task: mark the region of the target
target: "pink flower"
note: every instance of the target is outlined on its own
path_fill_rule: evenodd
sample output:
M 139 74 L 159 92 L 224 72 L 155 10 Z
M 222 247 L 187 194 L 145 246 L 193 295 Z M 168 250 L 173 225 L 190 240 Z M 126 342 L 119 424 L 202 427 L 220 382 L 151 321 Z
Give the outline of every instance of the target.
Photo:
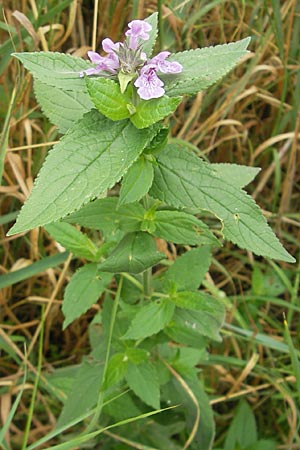
M 88 51 L 89 60 L 96 66 L 79 73 L 82 78 L 84 74 L 88 75 L 111 76 L 118 76 L 121 87 L 121 92 L 125 91 L 128 84 L 132 82 L 135 78 L 134 86 L 138 88 L 137 92 L 141 99 L 146 100 L 162 97 L 165 93 L 164 87 L 164 82 L 158 77 L 157 72 L 165 74 L 176 74 L 181 72 L 183 68 L 181 64 L 175 61 L 168 61 L 167 59 L 171 53 L 164 50 L 147 62 L 147 56 L 143 49 L 142 42 L 150 39 L 149 33 L 152 29 L 151 25 L 145 21 L 139 20 L 134 20 L 128 24 L 129 29 L 125 33 L 128 38 L 123 44 L 119 42 L 115 43 L 109 38 L 105 38 L 102 42 L 102 48 L 107 54 L 105 57 L 93 51 Z
M 156 66 L 148 64 L 141 69 L 140 75 L 136 80 L 134 84 L 138 88 L 137 92 L 141 99 L 148 100 L 154 98 L 158 98 L 163 96 L 165 92 L 162 86 L 164 85 L 163 81 L 159 79 L 156 73 Z
M 141 20 L 134 20 L 127 25 L 130 29 L 126 31 L 125 35 L 130 37 L 129 42 L 129 48 L 133 50 L 137 49 L 139 43 L 139 39 L 145 40 L 149 40 L 149 36 L 148 32 L 150 32 L 152 28 L 152 26 L 146 22 Z
M 167 51 L 163 51 L 158 54 L 149 61 L 149 64 L 153 64 L 156 66 L 157 70 L 163 73 L 180 73 L 182 70 L 182 66 L 180 63 L 176 62 L 172 62 L 166 61 L 166 59 L 171 53 Z
M 109 54 L 106 56 L 102 56 L 96 52 L 92 51 L 88 51 L 88 56 L 91 62 L 97 67 L 88 69 L 80 73 L 81 78 L 84 74 L 89 75 L 96 75 L 103 71 L 109 72 L 111 74 L 117 74 L 119 67 L 119 59 L 115 51 L 118 51 L 120 43 L 113 43 L 108 37 L 102 41 L 102 46 L 103 50 Z

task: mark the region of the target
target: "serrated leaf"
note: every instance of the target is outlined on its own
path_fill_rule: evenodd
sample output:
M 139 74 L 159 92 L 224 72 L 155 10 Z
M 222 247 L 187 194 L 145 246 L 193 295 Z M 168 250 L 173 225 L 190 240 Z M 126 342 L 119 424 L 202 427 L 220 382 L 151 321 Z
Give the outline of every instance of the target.
M 149 194 L 177 208 L 197 208 L 209 211 L 216 215 L 222 222 L 224 226 L 223 231 L 225 237 L 242 248 L 246 248 L 256 254 L 293 263 L 295 259 L 285 250 L 267 223 L 255 201 L 243 191 L 232 184 L 216 175 L 214 170 L 206 163 L 178 145 L 168 145 L 157 156 L 157 164 L 154 169 L 156 174 Z
M 156 409 L 160 408 L 160 389 L 157 372 L 154 365 L 148 361 L 142 363 L 137 365 L 130 363 L 129 362 L 126 377 L 129 386 L 133 391 L 143 402 L 152 407 Z
M 193 248 L 179 257 L 175 261 L 168 269 L 164 276 L 164 285 L 167 287 L 170 283 L 175 285 L 178 291 L 187 290 L 197 290 L 209 268 L 211 261 L 211 247 Z
M 145 158 L 141 156 L 129 169 L 123 178 L 119 196 L 119 205 L 122 205 L 139 201 L 143 196 L 147 194 L 152 184 L 154 173 L 153 167 L 152 163 Z
M 121 241 L 104 262 L 99 265 L 99 270 L 115 273 L 125 272 L 132 273 L 139 273 L 156 264 L 166 256 L 158 251 L 152 237 L 146 233 L 140 232 L 136 233 L 127 233 Z
M 109 361 L 106 374 L 105 379 L 103 386 L 103 389 L 107 390 L 106 389 L 121 381 L 125 376 L 127 369 L 128 363 L 128 359 L 124 353 L 117 353 L 112 355 Z
M 64 247 L 68 250 L 76 255 L 76 256 L 85 258 L 89 260 L 94 261 L 97 254 L 98 249 L 93 242 L 89 239 L 87 235 L 78 230 L 74 227 L 66 223 L 60 222 L 56 223 L 50 224 L 45 227 L 47 232 L 58 242 Z
M 43 112 L 52 123 L 57 126 L 61 133 L 66 133 L 67 130 L 73 126 L 75 122 L 81 118 L 86 113 L 92 109 L 93 105 L 85 88 L 81 90 L 73 90 L 73 91 L 61 89 L 55 86 L 51 86 L 44 83 L 37 79 L 34 80 L 34 92 L 37 100 L 41 107 Z
M 157 99 L 145 100 L 141 100 L 137 103 L 136 108 L 135 114 L 131 115 L 130 120 L 136 127 L 140 129 L 148 127 L 153 124 L 163 119 L 175 111 L 177 107 L 181 101 L 182 97 L 173 97 L 171 98 L 165 95 L 162 97 Z
M 236 447 L 241 444 L 241 448 L 245 448 L 256 443 L 257 439 L 257 429 L 254 415 L 249 405 L 246 401 L 242 400 L 236 410 L 234 418 L 232 421 L 226 436 L 224 450 L 230 450 Z
M 169 323 L 172 318 L 175 309 L 174 304 L 167 300 L 163 300 L 159 302 L 152 302 L 146 305 L 141 307 L 136 315 L 132 321 L 130 327 L 122 339 L 143 339 L 147 337 L 157 333 L 165 327 Z
M 200 412 L 200 424 L 195 431 L 193 441 L 191 448 L 198 450 L 212 450 L 215 434 L 215 427 L 214 414 L 208 398 L 200 381 L 198 378 L 196 372 L 192 376 L 188 377 L 183 374 L 184 381 L 185 381 L 189 388 L 193 393 L 197 401 Z M 196 408 L 191 406 L 191 399 L 187 392 L 174 377 L 172 382 L 178 397 L 174 399 L 174 403 L 180 403 L 183 405 L 185 412 L 187 429 L 192 430 L 195 423 L 196 415 Z
M 84 79 L 80 77 L 80 72 L 95 66 L 81 58 L 71 56 L 67 54 L 55 52 L 25 52 L 23 53 L 13 53 L 12 56 L 16 57 L 33 76 L 35 78 L 48 85 L 68 91 L 87 92 Z
M 56 221 L 77 209 L 94 197 L 99 195 L 114 185 L 123 175 L 137 158 L 147 144 L 156 133 L 156 129 L 138 130 L 128 121 L 113 122 L 103 116 L 98 112 L 93 110 L 80 119 L 75 125 L 49 153 L 36 181 L 32 192 L 22 209 L 14 226 L 8 234 L 12 234 L 24 231 Z
M 99 388 L 103 371 L 103 362 L 84 360 L 78 369 L 69 395 L 58 420 L 56 424 L 57 428 L 61 427 L 87 412 L 91 410 L 96 405 L 99 392 Z
M 143 41 L 142 46 L 143 51 L 145 52 L 149 59 L 151 57 L 158 33 L 158 14 L 159 13 L 155 12 L 145 19 L 143 20 L 148 23 L 152 26 L 152 30 L 149 33 L 149 39 L 145 41 Z
M 76 319 L 86 312 L 94 303 L 96 303 L 102 293 L 110 282 L 112 277 L 111 274 L 106 273 L 102 273 L 98 270 L 96 262 L 95 263 L 87 264 L 78 270 L 72 277 L 65 291 L 62 310 L 65 317 L 64 324 L 64 328 L 65 328 Z
M 130 114 L 128 107 L 131 103 L 131 100 L 126 93 L 122 94 L 120 90 L 120 85 L 113 80 L 101 77 L 93 78 L 85 77 L 85 80 L 90 97 L 96 108 L 105 116 L 114 121 L 129 118 Z
M 199 245 L 220 245 L 218 241 L 209 229 L 207 225 L 192 215 L 178 211 L 167 211 L 156 211 L 154 219 L 155 230 L 151 233 L 161 239 L 178 244 Z
M 222 163 L 214 163 L 216 164 L 211 164 L 211 168 L 215 171 L 216 175 L 219 175 L 221 179 L 225 179 L 232 184 L 238 187 L 242 188 L 251 183 L 260 171 L 262 169 L 255 167 L 250 167 L 236 164 Z
M 245 39 L 232 43 L 181 52 L 173 54 L 167 59 L 170 61 L 178 61 L 183 67 L 182 73 L 176 74 L 160 74 L 160 78 L 165 82 L 165 91 L 168 96 L 175 96 L 187 94 L 194 94 L 207 88 L 228 73 L 240 60 L 247 52 L 247 48 L 251 38 L 245 38 Z
M 211 297 L 205 296 L 199 292 L 180 292 L 175 296 L 170 299 L 180 308 L 177 308 L 173 317 L 174 322 L 201 335 L 206 336 L 216 341 L 222 341 L 219 332 L 224 320 L 225 314 L 225 309 L 222 304 Z
M 124 231 L 129 232 L 139 231 L 141 222 L 143 221 L 146 210 L 138 203 L 134 203 L 124 206 L 118 207 L 118 203 L 119 199 L 116 197 L 109 197 L 96 200 L 84 206 L 77 211 L 65 217 L 63 220 L 70 223 L 74 223 L 88 228 L 105 231 L 121 229 Z

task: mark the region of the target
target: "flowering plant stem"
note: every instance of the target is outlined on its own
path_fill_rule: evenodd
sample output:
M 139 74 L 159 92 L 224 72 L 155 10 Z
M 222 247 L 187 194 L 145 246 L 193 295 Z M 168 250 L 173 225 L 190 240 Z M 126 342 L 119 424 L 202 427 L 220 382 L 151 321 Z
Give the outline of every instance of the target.
M 95 412 L 89 424 L 86 428 L 84 434 L 87 434 L 94 430 L 98 425 L 99 419 L 102 411 L 104 400 L 104 395 L 105 391 L 103 388 L 107 372 L 108 365 L 111 351 L 111 346 L 113 334 L 114 327 L 118 309 L 123 282 L 123 276 L 121 276 L 119 282 L 117 291 L 115 297 L 111 315 L 109 332 L 107 341 L 106 356 L 105 358 L 103 372 L 100 385 L 97 404 Z

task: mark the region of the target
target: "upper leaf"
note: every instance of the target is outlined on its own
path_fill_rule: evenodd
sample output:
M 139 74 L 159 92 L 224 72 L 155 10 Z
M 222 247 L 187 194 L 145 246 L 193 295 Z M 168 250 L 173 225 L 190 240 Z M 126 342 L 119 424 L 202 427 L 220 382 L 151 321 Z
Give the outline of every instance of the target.
M 77 209 L 94 197 L 99 195 L 114 185 L 129 168 L 156 133 L 154 127 L 144 130 L 138 130 L 128 121 L 113 122 L 105 118 L 99 113 L 93 110 L 80 119 L 75 125 L 49 153 L 36 181 L 33 191 L 23 207 L 14 226 L 8 234 L 17 233 L 58 220 Z
M 112 80 L 101 77 L 93 78 L 85 77 L 87 88 L 91 99 L 98 110 L 104 115 L 114 121 L 124 119 L 130 117 L 128 106 L 134 108 L 131 104 L 131 99 L 124 93 L 122 95 L 119 84 Z
M 80 58 L 66 54 L 55 52 L 25 52 L 23 53 L 13 53 L 12 56 L 14 56 L 22 62 L 25 68 L 29 70 L 33 77 L 48 85 L 63 89 L 68 91 L 87 92 L 84 80 L 80 76 L 80 72 L 92 67 L 94 67 L 91 63 Z
M 142 47 L 143 50 L 149 58 L 151 57 L 158 33 L 158 14 L 159 13 L 155 12 L 145 19 L 143 20 L 148 23 L 152 26 L 152 29 L 149 34 L 149 38 L 148 40 L 143 42 Z
M 205 223 L 193 216 L 184 212 L 161 210 L 163 211 L 156 211 L 154 220 L 155 230 L 152 232 L 155 236 L 174 243 L 178 244 L 201 245 L 220 245 L 218 241 L 209 229 Z
M 242 188 L 251 183 L 256 176 L 260 171 L 262 169 L 255 167 L 250 167 L 242 165 L 225 163 L 217 163 L 209 165 L 215 172 L 216 176 L 218 176 L 222 179 L 224 179 L 238 187 Z
M 51 86 L 44 83 L 37 79 L 34 80 L 34 90 L 36 98 L 44 113 L 53 124 L 56 125 L 61 133 L 65 133 L 78 120 L 87 112 L 94 108 L 83 82 L 83 89 L 73 90 L 65 90 L 55 86 Z
M 294 258 L 285 250 L 267 223 L 255 201 L 243 191 L 228 181 L 227 177 L 223 178 L 208 164 L 178 145 L 168 145 L 157 157 L 158 164 L 155 168 L 155 175 L 150 195 L 176 207 L 197 208 L 211 212 L 222 221 L 224 226 L 223 231 L 225 237 L 240 247 L 245 248 L 259 255 L 290 262 L 295 262 Z
M 194 94 L 205 89 L 217 81 L 230 71 L 240 60 L 247 52 L 247 48 L 251 38 L 245 38 L 245 39 L 232 43 L 220 45 L 200 49 L 190 50 L 173 54 L 169 58 L 170 61 L 176 61 L 183 65 L 183 69 L 181 73 L 174 75 L 163 74 L 159 76 L 165 83 L 165 91 L 168 96 L 175 96 L 187 94 Z
M 134 125 L 138 128 L 145 128 L 163 119 L 175 111 L 177 107 L 181 101 L 182 97 L 175 97 L 171 98 L 165 95 L 163 97 L 155 99 L 145 100 L 140 100 L 137 104 L 135 108 L 135 113 L 131 115 L 130 119 Z

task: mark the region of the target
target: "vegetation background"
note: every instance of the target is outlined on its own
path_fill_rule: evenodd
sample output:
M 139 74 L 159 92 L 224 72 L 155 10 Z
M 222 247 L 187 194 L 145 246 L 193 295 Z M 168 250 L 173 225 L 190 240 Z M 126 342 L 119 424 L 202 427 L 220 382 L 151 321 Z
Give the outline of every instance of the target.
M 83 318 L 62 331 L 63 316 L 60 311 L 64 287 L 81 261 L 70 256 L 40 228 L 21 236 L 5 237 L 6 233 L 26 197 L 48 150 L 59 137 L 58 132 L 43 115 L 34 98 L 31 76 L 9 55 L 14 51 L 58 51 L 84 57 L 95 41 L 98 50 L 104 37 L 119 40 L 131 18 L 144 18 L 158 9 L 160 16 L 160 48 L 175 51 L 224 43 L 252 36 L 248 58 L 223 80 L 205 92 L 184 101 L 172 118 L 172 135 L 186 140 L 199 148 L 199 154 L 213 162 L 227 162 L 261 167 L 262 171 L 248 189 L 262 208 L 271 225 L 291 254 L 299 260 L 300 214 L 299 114 L 300 84 L 299 58 L 300 4 L 295 0 L 208 0 L 178 1 L 82 0 L 3 0 L 0 21 L 0 116 L 2 132 L 0 165 L 2 176 L 0 207 L 1 211 L 0 344 L 0 367 L 1 421 L 4 425 L 9 419 L 15 397 L 22 391 L 22 396 L 7 435 L 11 448 L 19 448 L 28 414 L 32 414 L 28 443 L 34 442 L 54 427 L 61 404 L 40 387 L 35 386 L 35 375 L 41 370 L 49 372 L 79 362 L 89 347 L 88 325 L 100 305 L 96 305 Z M 279 449 L 300 449 L 299 422 L 300 371 L 299 366 L 300 323 L 299 284 L 299 264 L 290 265 L 258 258 L 227 244 L 216 252 L 207 280 L 230 305 L 223 331 L 223 343 L 210 348 L 211 357 L 203 367 L 201 374 L 213 404 L 217 426 L 216 447 L 222 448 L 241 399 L 246 398 L 254 414 L 259 437 L 276 440 Z M 176 247 L 164 248 L 168 258 L 176 259 Z M 34 410 L 29 412 L 31 393 L 37 388 Z M 28 374 L 25 385 L 22 383 L 25 367 Z M 98 16 L 97 28 L 94 21 L 95 10 Z M 114 438 L 118 443 L 118 431 Z

